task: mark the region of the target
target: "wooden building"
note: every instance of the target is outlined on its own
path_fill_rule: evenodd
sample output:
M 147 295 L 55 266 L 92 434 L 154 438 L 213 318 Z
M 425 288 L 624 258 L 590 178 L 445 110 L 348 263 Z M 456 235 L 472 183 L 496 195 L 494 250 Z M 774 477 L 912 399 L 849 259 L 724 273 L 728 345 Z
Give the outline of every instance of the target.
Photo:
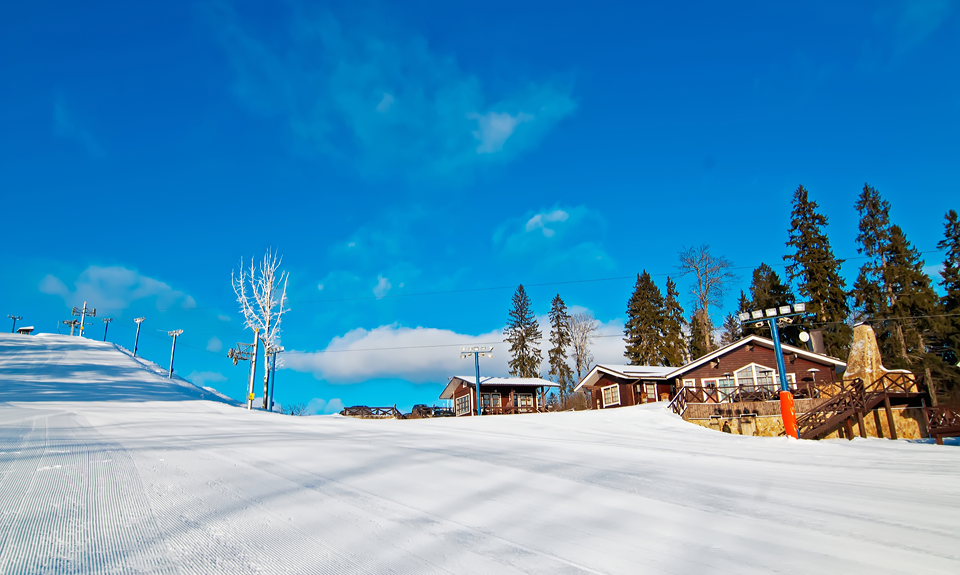
M 762 400 L 775 397 L 779 389 L 779 378 L 773 340 L 754 335 L 725 346 L 682 367 L 597 365 L 585 376 L 575 389 L 590 393 L 592 405 L 599 409 L 625 406 L 672 399 L 675 394 L 684 389 L 703 399 L 701 403 L 715 403 L 753 399 Z M 796 347 L 782 344 L 786 376 L 791 387 L 801 395 L 806 384 L 835 382 L 846 365 L 844 361 Z
M 538 378 L 518 378 L 480 377 L 480 398 L 482 415 L 525 413 L 534 413 L 543 410 L 545 395 L 549 388 L 558 388 L 559 384 Z M 477 415 L 476 376 L 453 376 L 440 395 L 440 399 L 453 401 L 455 416 Z

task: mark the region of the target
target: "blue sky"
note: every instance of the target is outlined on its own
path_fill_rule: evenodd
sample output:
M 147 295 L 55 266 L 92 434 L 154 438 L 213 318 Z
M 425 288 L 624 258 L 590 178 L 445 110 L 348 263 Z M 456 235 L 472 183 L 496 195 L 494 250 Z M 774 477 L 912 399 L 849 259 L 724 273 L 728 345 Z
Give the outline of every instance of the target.
M 766 2 L 605 3 L 604 7 L 552 2 L 308 2 L 16 3 L 0 19 L 0 183 L 5 217 L 3 313 L 48 332 L 85 298 L 113 321 L 108 339 L 131 347 L 136 316 L 146 316 L 141 352 L 164 365 L 169 353 L 168 329 L 183 328 L 176 371 L 240 399 L 247 374 L 224 357 L 228 346 L 247 340 L 229 283 L 241 257 L 260 256 L 271 245 L 284 255 L 292 310 L 284 321 L 283 344 L 292 354 L 277 377 L 277 401 L 311 403 L 321 413 L 337 406 L 433 403 L 450 374 L 471 371 L 453 347 L 417 347 L 501 340 L 513 287 L 524 282 L 540 315 L 558 292 L 574 310 L 592 310 L 608 335 L 618 333 L 636 273 L 648 269 L 662 288 L 683 246 L 707 244 L 741 268 L 741 289 L 760 262 L 782 267 L 791 192 L 803 183 L 830 219 L 829 233 L 838 256 L 856 257 L 856 196 L 867 181 L 892 203 L 891 217 L 919 249 L 935 250 L 946 209 L 956 209 L 960 171 L 960 12 L 952 2 L 811 2 L 789 6 Z M 621 362 L 622 341 L 612 336 L 597 341 L 598 361 Z M 483 366 L 491 374 L 505 374 L 505 352 Z M 932 251 L 924 255 L 933 273 L 942 256 Z M 850 260 L 843 273 L 855 278 L 858 260 Z

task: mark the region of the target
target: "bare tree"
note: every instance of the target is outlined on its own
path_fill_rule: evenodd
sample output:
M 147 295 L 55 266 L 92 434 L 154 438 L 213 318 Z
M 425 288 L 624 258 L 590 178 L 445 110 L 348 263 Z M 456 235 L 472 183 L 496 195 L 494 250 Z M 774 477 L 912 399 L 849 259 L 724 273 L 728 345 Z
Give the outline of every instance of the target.
M 568 322 L 571 346 L 578 383 L 590 369 L 595 360 L 589 348 L 599 328 L 599 322 L 588 312 L 580 312 L 569 317 Z
M 710 305 L 720 307 L 729 283 L 736 280 L 737 276 L 731 270 L 733 264 L 723 256 L 716 257 L 711 254 L 709 245 L 705 244 L 698 247 L 685 248 L 679 253 L 680 261 L 679 269 L 682 275 L 693 275 L 694 280 L 690 291 L 695 310 L 699 310 L 703 317 L 709 321 Z M 706 348 L 711 349 L 712 323 L 702 330 L 703 343 Z
M 281 407 L 281 412 L 284 414 L 294 416 L 305 416 L 307 409 L 305 404 L 301 403 L 297 403 L 295 404 L 291 404 L 285 405 Z
M 286 292 L 288 273 L 278 271 L 283 259 L 269 249 L 258 266 L 255 260 L 251 258 L 249 269 L 245 269 L 241 258 L 239 275 L 232 272 L 232 285 L 245 320 L 245 326 L 251 329 L 258 330 L 259 336 L 266 350 L 276 348 L 279 341 L 280 327 L 283 314 L 290 310 L 287 307 Z M 269 394 L 270 360 L 265 353 L 264 370 L 264 393 L 263 408 L 268 410 Z

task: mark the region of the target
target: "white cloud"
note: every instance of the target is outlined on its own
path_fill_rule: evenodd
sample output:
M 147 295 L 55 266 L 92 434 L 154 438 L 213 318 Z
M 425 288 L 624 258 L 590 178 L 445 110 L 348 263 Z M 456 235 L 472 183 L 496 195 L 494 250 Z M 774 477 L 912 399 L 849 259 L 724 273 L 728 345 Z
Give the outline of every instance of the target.
M 382 275 L 378 275 L 378 281 L 377 285 L 373 289 L 373 293 L 377 298 L 381 298 L 385 296 L 389 291 L 392 287 L 392 285 L 387 278 L 383 277 Z
M 231 321 L 231 319 L 228 315 L 222 314 L 217 314 L 217 319 L 221 321 L 227 322 Z
M 323 291 L 324 287 L 324 285 L 323 283 L 319 283 L 318 285 L 318 289 L 319 291 Z
M 202 372 L 193 371 L 184 378 L 200 387 L 205 387 L 211 383 L 217 383 L 227 381 L 227 378 L 219 372 L 201 371 Z
M 556 233 L 553 229 L 546 227 L 546 223 L 559 222 L 564 222 L 569 219 L 569 215 L 565 210 L 556 209 L 546 213 L 539 213 L 530 218 L 525 225 L 525 231 L 529 232 L 540 229 L 545 237 L 551 237 Z
M 503 99 L 491 102 L 479 78 L 461 69 L 453 57 L 432 51 L 425 40 L 419 37 L 393 38 L 370 36 L 363 27 L 344 26 L 330 15 L 303 15 L 292 23 L 290 36 L 266 38 L 253 35 L 229 5 L 216 3 L 210 10 L 219 38 L 234 71 L 234 92 L 238 100 L 255 112 L 287 123 L 298 145 L 306 144 L 320 152 L 354 164 L 365 177 L 448 177 L 471 172 L 475 166 L 511 158 L 537 145 L 544 135 L 577 108 L 568 87 L 547 83 L 527 83 L 506 88 Z
M 206 351 L 217 352 L 221 351 L 223 346 L 221 340 L 215 336 L 212 336 L 208 341 L 206 347 Z
M 466 117 L 477 121 L 478 129 L 471 133 L 480 143 L 475 150 L 479 154 L 487 154 L 501 151 L 505 142 L 514 132 L 520 123 L 533 121 L 535 117 L 522 111 L 514 115 L 504 112 L 489 112 L 483 115 L 476 113 L 469 113 Z
M 458 345 L 492 345 L 496 348 L 493 358 L 482 358 L 481 369 L 484 374 L 506 375 L 508 349 L 500 330 L 478 335 L 460 334 L 450 330 L 424 327 L 409 328 L 391 324 L 369 330 L 358 328 L 333 338 L 324 350 L 319 352 L 288 352 L 284 354 L 287 368 L 295 371 L 312 373 L 316 378 L 337 384 L 358 382 L 381 378 L 399 378 L 418 383 L 446 381 L 451 375 L 473 373 L 473 365 L 460 359 Z
M 308 403 L 306 407 L 306 413 L 309 415 L 321 415 L 338 413 L 343 410 L 344 406 L 340 398 L 336 398 L 329 400 L 325 400 L 321 398 L 313 398 Z
M 196 302 L 192 297 L 160 281 L 140 274 L 136 271 L 118 266 L 103 267 L 99 266 L 90 266 L 80 274 L 74 282 L 74 289 L 70 289 L 60 278 L 52 275 L 45 276 L 39 283 L 39 289 L 42 293 L 59 296 L 69 308 L 85 301 L 92 307 L 106 309 L 126 309 L 134 301 L 149 298 L 156 298 L 156 308 L 161 309 L 174 307 L 189 308 L 196 307 Z

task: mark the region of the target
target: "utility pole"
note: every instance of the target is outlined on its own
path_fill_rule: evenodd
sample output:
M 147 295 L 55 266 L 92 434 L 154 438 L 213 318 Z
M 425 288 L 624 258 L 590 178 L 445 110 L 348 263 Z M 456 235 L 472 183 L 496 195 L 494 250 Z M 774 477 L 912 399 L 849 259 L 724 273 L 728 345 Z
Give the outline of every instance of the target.
M 79 321 L 75 319 L 72 320 L 64 320 L 60 323 L 67 325 L 71 327 L 70 337 L 74 335 L 74 329 L 81 324 L 80 323 Z
M 276 358 L 277 354 L 284 351 L 284 347 L 281 346 L 277 347 L 270 347 L 265 349 L 266 358 L 273 364 L 270 367 L 269 372 L 271 375 L 271 382 L 269 388 L 269 394 L 265 390 L 265 397 L 269 395 L 269 399 L 264 408 L 271 411 L 274 404 L 273 400 L 275 383 Z
M 8 315 L 7 317 L 12 319 L 13 321 L 13 325 L 11 331 L 11 333 L 15 333 L 15 329 L 16 323 L 19 320 L 23 319 L 22 316 L 12 315 Z
M 468 359 L 472 355 L 475 360 L 476 378 L 476 415 L 482 415 L 482 402 L 480 390 L 480 380 L 479 357 L 492 357 L 493 347 L 487 348 L 486 346 L 480 347 L 475 346 L 473 347 L 461 347 L 461 359 Z
M 113 318 L 103 318 L 102 320 L 105 324 L 105 326 L 103 339 L 104 343 L 106 340 L 109 323 L 113 321 Z
M 174 361 L 175 349 L 177 337 L 183 333 L 183 329 L 170 331 L 167 334 L 173 338 L 168 378 L 172 378 Z
M 79 336 L 82 337 L 85 327 L 84 323 L 86 317 L 96 317 L 96 309 L 87 309 L 87 301 L 84 301 L 82 309 L 75 307 L 73 308 L 72 315 L 80 317 L 79 328 Z
M 253 401 L 255 397 L 254 388 L 259 347 L 259 328 L 255 328 L 255 332 L 254 349 L 251 364 L 251 369 L 248 387 L 248 410 L 252 410 Z
M 145 317 L 139 317 L 134 319 L 137 325 L 136 335 L 134 349 L 134 353 L 133 355 L 135 359 L 137 356 L 138 343 L 141 324 L 145 319 Z
M 246 361 L 251 360 L 256 352 L 257 343 L 256 338 L 253 344 L 238 342 L 235 348 L 231 348 L 226 355 L 233 361 L 234 366 L 238 365 L 238 361 Z M 251 365 L 251 374 L 248 379 L 247 395 L 248 409 L 252 409 L 252 384 L 255 370 L 253 365 Z

